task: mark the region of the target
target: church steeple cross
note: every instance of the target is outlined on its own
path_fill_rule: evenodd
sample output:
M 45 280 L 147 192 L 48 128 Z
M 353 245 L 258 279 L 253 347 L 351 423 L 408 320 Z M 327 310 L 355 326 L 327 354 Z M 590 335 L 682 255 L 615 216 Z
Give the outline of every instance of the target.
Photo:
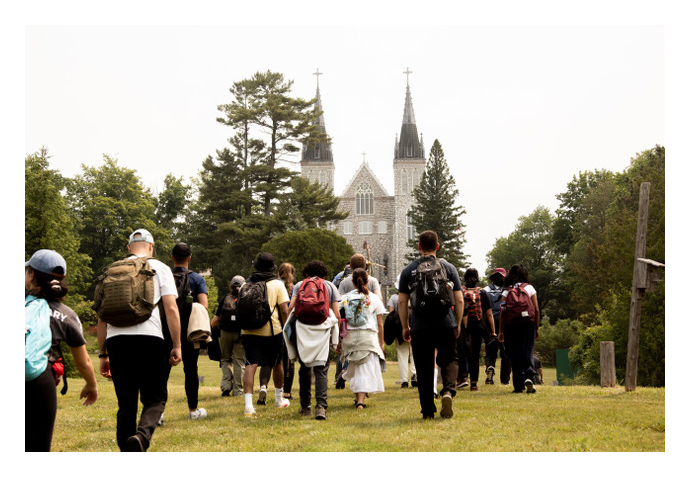
M 364 152 L 362 154 L 363 158 L 363 162 L 366 162 L 366 154 L 368 153 Z
M 409 86 L 409 75 L 414 72 L 409 70 L 409 67 L 408 67 L 405 69 L 407 70 L 402 73 L 407 75 L 407 86 Z
M 317 90 L 319 87 L 319 76 L 323 74 L 323 73 L 320 72 L 318 68 L 317 68 L 316 72 L 312 74 L 316 75 L 317 79 Z

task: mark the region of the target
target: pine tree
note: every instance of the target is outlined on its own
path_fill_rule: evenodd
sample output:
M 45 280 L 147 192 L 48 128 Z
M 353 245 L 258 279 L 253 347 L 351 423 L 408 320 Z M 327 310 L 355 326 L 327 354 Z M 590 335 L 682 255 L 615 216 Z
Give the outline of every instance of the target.
M 445 259 L 460 269 L 468 267 L 467 258 L 462 249 L 466 241 L 464 237 L 464 225 L 460 219 L 466 212 L 463 207 L 455 204 L 455 199 L 458 193 L 454 179 L 449 170 L 440 142 L 436 139 L 432 146 L 420 184 L 411 192 L 416 201 L 408 213 L 412 226 L 419 232 L 431 230 L 437 233 L 440 242 L 440 246 L 437 256 Z M 408 241 L 408 246 L 412 249 L 412 253 L 408 254 L 408 258 L 412 259 L 418 256 L 417 239 Z

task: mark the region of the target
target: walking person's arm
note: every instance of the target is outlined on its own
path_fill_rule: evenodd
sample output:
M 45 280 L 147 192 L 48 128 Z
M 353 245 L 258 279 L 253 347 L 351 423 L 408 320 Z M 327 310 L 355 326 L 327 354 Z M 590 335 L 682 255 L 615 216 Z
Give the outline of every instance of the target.
M 106 348 L 107 324 L 99 318 L 97 324 L 97 334 L 99 354 L 100 367 L 100 374 L 104 377 L 111 378 L 110 366 L 109 359 Z
M 85 398 L 83 405 L 87 406 L 96 402 L 98 395 L 96 378 L 94 372 L 93 366 L 85 345 L 83 345 L 78 347 L 70 348 L 75 364 L 80 375 L 86 382 L 80 394 L 80 399 Z
M 179 312 L 177 307 L 175 295 L 165 295 L 161 297 L 170 334 L 173 343 L 173 347 L 170 354 L 170 358 L 169 362 L 171 366 L 177 366 L 181 361 L 181 328 Z
M 461 323 L 467 328 L 467 315 L 464 315 L 464 295 L 462 290 L 454 290 L 453 293 L 455 299 L 454 312 L 456 319 L 457 324 L 456 333 L 456 339 L 459 338 L 461 329 Z
M 399 292 L 398 308 L 398 312 L 400 319 L 402 327 L 403 339 L 407 342 L 411 341 L 410 335 L 409 318 L 409 295 L 405 293 Z

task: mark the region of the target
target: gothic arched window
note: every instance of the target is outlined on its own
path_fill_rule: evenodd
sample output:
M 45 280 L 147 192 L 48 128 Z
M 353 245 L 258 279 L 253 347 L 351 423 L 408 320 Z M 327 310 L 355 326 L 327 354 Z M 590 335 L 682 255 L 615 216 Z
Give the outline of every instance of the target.
M 358 188 L 356 194 L 356 215 L 370 215 L 374 213 L 373 196 L 373 192 L 371 187 L 368 183 L 364 182 Z
M 409 192 L 409 183 L 408 174 L 406 170 L 401 171 L 401 193 L 404 194 L 408 194 Z
M 420 173 L 418 169 L 414 169 L 412 173 L 412 185 L 413 189 L 417 187 L 419 185 L 420 181 Z

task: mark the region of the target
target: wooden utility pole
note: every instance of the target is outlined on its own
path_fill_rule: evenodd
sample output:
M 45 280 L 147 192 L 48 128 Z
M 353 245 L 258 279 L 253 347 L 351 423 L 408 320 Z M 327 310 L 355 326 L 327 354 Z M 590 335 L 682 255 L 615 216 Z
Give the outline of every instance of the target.
M 646 291 L 653 291 L 656 278 L 656 273 L 659 268 L 663 268 L 666 265 L 645 258 L 649 202 L 650 196 L 650 182 L 641 183 L 639 203 L 638 220 L 635 254 L 635 260 L 630 313 L 625 385 L 626 391 L 634 391 L 636 387 L 639 352 L 639 344 L 641 320 L 641 303 Z

